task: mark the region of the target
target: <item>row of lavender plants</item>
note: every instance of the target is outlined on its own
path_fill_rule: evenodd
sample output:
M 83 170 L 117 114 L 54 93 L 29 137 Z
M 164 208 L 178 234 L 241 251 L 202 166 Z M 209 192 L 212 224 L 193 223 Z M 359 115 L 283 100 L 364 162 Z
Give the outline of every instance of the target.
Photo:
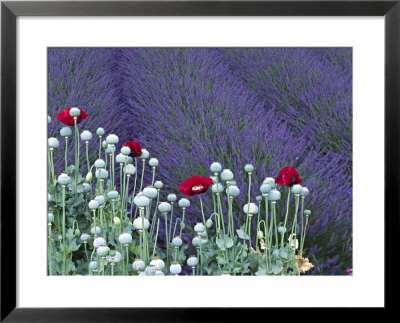
M 351 96 L 351 49 L 269 48 L 136 48 L 56 49 L 49 49 L 49 115 L 57 115 L 62 107 L 74 105 L 79 102 L 91 116 L 86 122 L 85 127 L 92 130 L 102 123 L 109 133 L 118 133 L 122 143 L 134 138 L 155 154 L 162 164 L 157 173 L 167 192 L 179 193 L 176 183 L 182 183 L 190 174 L 209 175 L 206 166 L 217 160 L 235 173 L 236 186 L 243 192 L 247 191 L 248 178 L 243 166 L 248 163 L 255 165 L 252 187 L 259 186 L 255 178 L 264 178 L 277 173 L 286 165 L 293 165 L 307 180 L 308 188 L 317 193 L 308 198 L 308 205 L 314 212 L 309 224 L 310 233 L 306 242 L 307 254 L 314 265 L 313 274 L 345 274 L 347 268 L 351 267 L 352 249 Z M 200 203 L 197 198 L 187 210 L 187 224 L 192 227 L 202 218 L 199 213 Z M 247 199 L 242 193 L 233 203 L 234 219 L 236 226 L 241 219 L 236 218 Z M 211 194 L 203 195 L 205 213 L 213 213 Z M 56 136 L 60 128 L 56 119 L 49 124 L 49 136 Z M 89 144 L 89 156 L 93 161 L 99 144 L 92 140 Z M 152 179 L 151 168 L 145 168 L 144 181 L 148 184 Z M 165 230 L 161 227 L 157 243 L 165 245 Z M 57 160 L 54 165 L 58 172 L 63 171 L 63 160 Z M 73 158 L 74 151 L 71 144 L 68 148 L 68 158 Z M 190 245 L 190 237 L 182 235 L 183 242 Z M 279 208 L 280 216 L 284 218 L 285 208 Z M 252 189 L 251 198 L 256 199 L 257 191 Z M 60 149 L 64 150 L 64 142 L 60 140 Z M 115 183 L 119 188 L 119 172 Z M 84 161 L 84 151 L 80 157 Z
M 304 209 L 305 197 L 310 193 L 307 188 L 301 186 L 302 180 L 294 167 L 284 167 L 276 178 L 269 177 L 264 179 L 259 188 L 260 193 L 254 202 L 251 197 L 254 166 L 250 164 L 243 166 L 248 178 L 247 202 L 240 213 L 234 216 L 233 205 L 240 192 L 231 169 L 222 169 L 220 162 L 213 162 L 210 167 L 213 176 L 207 178 L 197 175 L 189 178 L 179 186 L 179 190 L 185 197 L 179 198 L 173 193 L 168 194 L 166 201 L 160 201 L 160 193 L 164 186 L 162 181 L 156 180 L 157 170 L 160 166 L 157 158 L 150 158 L 150 153 L 136 141 L 128 141 L 120 147 L 118 135 L 106 134 L 103 128 L 97 128 L 98 144 L 96 160 L 92 161 L 89 156 L 89 142 L 95 139 L 91 131 L 87 130 L 80 132 L 78 124 L 90 116 L 84 111 L 72 106 L 57 115 L 57 119 L 66 125 L 60 129 L 60 137 L 65 143 L 64 153 L 60 154 L 60 141 L 54 137 L 48 138 L 48 201 L 49 205 L 48 222 L 48 275 L 73 275 L 78 273 L 93 275 L 132 275 L 157 276 L 185 274 L 181 267 L 186 267 L 194 275 L 301 275 L 314 267 L 303 255 L 308 222 L 311 211 Z M 186 210 L 190 208 L 190 199 L 198 195 L 202 221 L 191 227 L 185 225 Z M 285 216 L 280 217 L 277 211 L 282 196 L 276 185 L 287 188 Z M 213 213 L 207 214 L 204 210 L 202 196 L 211 188 Z M 144 186 L 144 171 L 147 163 L 152 172 L 151 186 Z M 61 156 L 64 163 L 64 171 L 57 176 L 54 166 L 56 158 Z M 157 245 L 160 226 L 164 226 L 165 242 L 163 246 Z M 81 155 L 85 151 L 84 168 L 87 172 L 84 177 L 80 172 Z M 70 162 L 67 151 L 70 144 L 74 150 L 74 163 Z M 191 246 L 183 243 L 182 235 L 191 236 Z M 187 257 L 184 252 L 192 246 L 197 252 Z M 294 213 L 290 213 L 290 205 L 294 198 Z M 120 184 L 117 192 L 116 177 L 118 171 Z M 175 202 L 179 208 L 174 214 Z

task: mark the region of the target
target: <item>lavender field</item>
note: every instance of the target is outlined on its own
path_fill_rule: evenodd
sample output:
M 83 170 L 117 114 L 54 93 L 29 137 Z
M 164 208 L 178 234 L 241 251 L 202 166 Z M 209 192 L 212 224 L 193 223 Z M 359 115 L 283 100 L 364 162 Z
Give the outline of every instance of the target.
M 48 93 L 49 137 L 58 137 L 61 126 L 55 116 L 68 107 L 79 107 L 88 113 L 89 117 L 80 123 L 81 130 L 87 129 L 94 133 L 98 127 L 103 127 L 107 134 L 116 133 L 120 140 L 119 150 L 124 142 L 135 140 L 159 160 L 156 178 L 165 184 L 160 200 L 166 200 L 168 193 L 175 193 L 180 199 L 179 185 L 195 174 L 206 177 L 211 175 L 209 167 L 215 160 L 234 172 L 237 186 L 246 193 L 247 179 L 243 166 L 250 162 L 255 168 L 252 186 L 259 188 L 265 177 L 276 177 L 283 167 L 293 165 L 310 191 L 306 201 L 306 208 L 312 210 L 305 248 L 307 256 L 314 265 L 311 275 L 347 275 L 347 270 L 352 267 L 352 48 L 48 48 Z M 202 220 L 198 199 L 192 199 L 186 214 L 186 223 L 189 227 Z M 64 142 L 60 140 L 59 157 L 54 165 L 58 175 L 64 168 Z M 97 159 L 99 142 L 93 139 L 89 144 L 90 160 Z M 212 213 L 212 194 L 203 194 L 206 215 Z M 238 197 L 233 206 L 240 211 L 247 198 L 245 194 Z M 151 183 L 152 173 L 148 166 L 144 179 Z M 82 149 L 81 171 L 85 173 L 85 153 Z M 164 242 L 164 227 L 160 227 L 159 244 Z M 74 147 L 69 148 L 69 158 L 74 159 Z M 253 201 L 260 192 L 256 188 L 252 193 Z M 190 237 L 182 235 L 183 242 L 188 242 Z M 278 207 L 279 212 L 284 213 L 284 207 Z M 116 184 L 120 183 L 117 171 Z

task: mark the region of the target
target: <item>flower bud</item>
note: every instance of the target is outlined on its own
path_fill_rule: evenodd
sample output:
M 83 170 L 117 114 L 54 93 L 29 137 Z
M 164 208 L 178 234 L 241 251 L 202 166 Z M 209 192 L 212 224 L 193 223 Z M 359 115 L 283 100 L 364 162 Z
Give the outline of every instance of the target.
M 108 148 L 108 143 L 104 140 L 102 143 L 102 148 L 104 149 Z
M 156 269 L 157 270 L 162 270 L 165 266 L 165 264 L 163 260 L 158 257 L 155 257 L 151 260 L 150 265 L 150 266 L 154 266 Z
M 154 276 L 156 274 L 156 270 L 155 266 L 150 265 L 145 268 L 145 272 L 147 276 Z
M 93 199 L 98 202 L 100 206 L 104 206 L 106 202 L 105 197 L 102 195 L 98 195 Z
M 167 200 L 170 202 L 175 202 L 177 200 L 177 196 L 174 194 L 172 193 L 167 196 Z
M 120 225 L 121 223 L 121 221 L 119 217 L 115 217 L 114 216 L 113 221 L 115 225 Z
M 211 219 L 207 219 L 206 222 L 206 226 L 207 228 L 211 228 L 212 224 L 213 226 L 213 221 Z
M 279 227 L 278 228 L 278 232 L 282 234 L 286 232 L 286 228 L 285 228 L 281 226 Z
M 92 172 L 88 172 L 86 176 L 86 180 L 87 182 L 91 182 L 91 181 L 93 177 L 93 176 Z
M 258 240 L 259 239 L 263 239 L 264 236 L 263 231 L 259 230 L 257 233 Z

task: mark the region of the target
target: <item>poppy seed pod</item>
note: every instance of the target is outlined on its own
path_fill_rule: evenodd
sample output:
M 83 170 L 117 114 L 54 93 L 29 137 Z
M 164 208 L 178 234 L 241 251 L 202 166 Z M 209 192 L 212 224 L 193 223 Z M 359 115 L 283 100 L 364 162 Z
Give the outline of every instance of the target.
M 150 265 L 150 266 L 154 266 L 156 269 L 157 270 L 162 270 L 165 266 L 165 264 L 163 260 L 158 257 L 155 257 L 151 260 Z
M 106 261 L 112 263 L 118 263 L 122 260 L 122 256 L 120 252 L 116 251 L 110 251 L 108 256 L 106 256 Z M 115 255 L 110 254 L 112 253 L 115 253 Z
M 66 126 L 66 127 L 61 128 L 60 133 L 60 135 L 64 137 L 68 137 L 72 136 L 72 129 L 70 127 Z
M 175 275 L 178 275 L 181 271 L 182 269 L 180 265 L 177 261 L 174 261 L 170 266 L 170 272 Z
M 124 168 L 124 172 L 128 175 L 134 175 L 136 173 L 136 169 L 135 166 L 134 166 L 131 164 L 127 164 Z
M 269 184 L 262 184 L 260 188 L 260 192 L 264 194 L 266 194 L 270 192 L 272 190 L 272 186 Z
M 103 128 L 99 127 L 96 131 L 96 134 L 99 136 L 103 136 L 105 134 L 105 130 Z
M 100 205 L 98 201 L 94 200 L 91 200 L 88 204 L 90 210 L 94 210 L 98 209 Z
M 129 164 L 133 164 L 133 158 L 129 156 L 128 155 L 127 163 Z
M 294 185 L 293 185 L 292 189 L 292 193 L 298 195 L 296 194 L 300 194 L 302 191 L 302 186 L 298 184 Z
M 309 191 L 307 187 L 302 187 L 302 192 L 300 193 L 303 197 L 308 195 L 309 193 Z
M 154 183 L 154 187 L 159 190 L 163 188 L 163 184 L 162 181 L 157 181 Z
M 139 259 L 135 259 L 135 260 L 132 265 L 132 268 L 136 271 L 141 271 L 145 269 L 145 262 L 143 260 Z
M 195 236 L 192 240 L 192 245 L 196 247 L 199 247 L 201 242 L 201 239 L 200 238 L 196 236 L 196 238 Z
M 205 227 L 203 223 L 197 223 L 194 227 L 194 231 L 197 233 L 203 233 L 201 232 L 205 231 Z
M 107 245 L 106 241 L 103 237 L 99 237 L 95 239 L 94 238 L 93 245 L 95 249 L 96 247 L 96 249 L 100 247 L 101 246 L 105 246 Z
M 153 167 L 157 167 L 159 164 L 159 163 L 158 159 L 154 158 L 151 158 L 149 161 L 149 166 Z
M 139 207 L 145 207 L 149 205 L 150 203 L 150 199 L 146 196 L 142 194 L 138 194 L 134 199 L 134 204 Z
M 304 214 L 307 216 L 311 215 L 311 211 L 309 210 L 304 210 Z
M 104 169 L 99 169 L 97 170 L 96 170 L 95 174 L 96 178 L 103 179 L 107 179 L 108 177 L 108 171 Z
M 91 261 L 89 265 L 89 269 L 93 271 L 96 271 L 98 266 L 97 261 Z
M 57 138 L 51 137 L 49 138 L 48 139 L 48 144 L 49 148 L 57 149 L 59 146 L 59 142 Z
M 178 203 L 179 206 L 183 208 L 186 208 L 190 206 L 190 202 L 189 200 L 185 198 L 181 198 Z
M 175 237 L 174 239 L 173 237 L 172 244 L 173 246 L 178 247 L 182 246 L 183 242 L 181 238 L 179 237 Z
M 105 168 L 105 161 L 102 159 L 97 159 L 94 164 L 96 168 Z
M 255 214 L 258 212 L 258 206 L 254 203 L 248 203 L 250 204 L 245 204 L 243 208 L 244 213 Z
M 167 200 L 170 202 L 175 202 L 177 200 L 177 196 L 174 194 L 172 193 L 167 196 Z
M 162 202 L 158 205 L 158 209 L 160 213 L 165 213 L 170 212 L 172 208 L 170 204 L 167 202 Z
M 229 181 L 233 180 L 234 176 L 234 175 L 232 171 L 228 169 L 225 169 L 221 172 L 220 176 L 222 181 Z
M 113 153 L 115 153 L 116 149 L 114 145 L 108 145 L 106 149 L 105 148 L 105 153 L 111 155 Z
M 86 242 L 90 239 L 90 235 L 86 233 L 84 233 L 80 236 L 80 240 L 84 242 L 84 243 L 88 243 Z
M 256 201 L 259 202 L 263 201 L 262 200 L 262 196 L 261 195 L 257 195 L 256 197 Z
M 102 195 L 98 195 L 93 199 L 98 202 L 100 206 L 101 206 L 105 205 L 106 201 L 104 196 Z
M 220 183 L 216 184 L 213 184 L 212 187 L 212 192 L 215 193 L 222 193 L 224 189 L 223 185 Z
M 187 265 L 191 267 L 194 267 L 198 265 L 199 261 L 197 257 L 193 255 L 191 255 L 187 260 Z
M 116 157 L 116 162 L 120 164 L 124 164 L 125 162 L 125 160 L 127 160 L 126 156 L 121 153 L 119 154 L 117 154 Z
M 96 251 L 97 251 L 97 254 L 102 257 L 106 257 L 107 256 L 109 251 L 110 251 L 110 248 L 106 246 L 99 246 Z
M 84 130 L 81 134 L 80 136 L 82 141 L 90 141 L 93 137 L 92 133 L 90 131 L 86 130 Z
M 221 172 L 222 168 L 221 164 L 218 162 L 213 162 L 210 167 L 211 172 L 216 173 Z
M 230 196 L 235 197 L 239 196 L 240 192 L 240 190 L 237 186 L 233 185 L 232 185 L 228 187 L 227 187 L 226 191 Z
M 244 168 L 245 172 L 249 173 L 254 171 L 254 166 L 250 164 L 246 164 Z
M 52 117 L 48 116 L 48 124 L 51 123 L 51 118 Z
M 52 213 L 48 213 L 48 222 L 53 222 L 54 220 L 54 214 Z
M 89 191 L 90 191 L 91 187 L 89 183 L 84 183 L 82 184 L 84 189 L 86 192 Z
M 59 175 L 58 180 L 57 180 L 60 185 L 64 186 L 68 185 L 70 181 L 70 177 L 67 174 L 63 173 Z
M 131 153 L 131 151 L 129 147 L 125 146 L 124 145 L 121 149 L 121 151 L 122 155 L 127 156 Z
M 127 233 L 122 233 L 119 237 L 119 242 L 123 245 L 127 245 L 131 243 L 132 242 L 132 238 L 131 234 Z
M 108 198 L 111 199 L 116 199 L 120 196 L 119 195 L 118 191 L 112 190 L 114 191 L 109 191 L 107 195 Z
M 162 271 L 161 269 L 157 269 L 156 272 L 155 276 L 165 276 L 165 275 Z
M 284 227 L 280 226 L 279 228 L 278 226 L 278 232 L 281 233 L 281 234 L 286 232 L 286 229 Z
M 148 219 L 138 216 L 133 222 L 133 227 L 137 230 L 143 230 L 143 223 L 144 225 L 144 230 L 146 230 L 150 227 L 150 223 Z
M 156 274 L 156 270 L 155 266 L 150 265 L 145 268 L 145 272 L 147 276 L 154 276 Z
M 272 189 L 276 187 L 275 180 L 275 179 L 271 177 L 268 177 L 264 179 L 263 184 L 267 184 L 271 186 Z
M 215 176 L 210 176 L 211 179 L 213 184 L 217 183 L 218 181 L 217 177 Z
M 281 194 L 278 190 L 274 189 L 272 190 L 268 193 L 268 199 L 271 201 L 276 201 L 280 200 L 281 196 Z
M 116 145 L 119 141 L 119 140 L 118 136 L 114 134 L 111 134 L 106 137 L 106 142 L 110 145 Z
M 100 227 L 96 226 L 96 234 L 99 235 L 103 232 L 102 231 Z M 91 233 L 93 234 L 95 233 L 95 229 L 93 226 L 91 229 Z
M 143 192 L 143 196 L 144 195 L 150 199 L 153 199 L 157 197 L 157 189 L 152 186 L 147 186 L 149 187 L 144 188 L 142 194 Z
M 52 195 L 48 193 L 48 202 L 51 202 L 53 200 Z
M 139 158 L 144 159 L 149 158 L 150 154 L 146 149 L 142 149 L 142 153 L 139 157 Z
M 80 112 L 81 113 L 79 108 L 75 107 L 72 107 L 69 112 L 70 116 L 72 117 L 76 117 L 80 116 Z

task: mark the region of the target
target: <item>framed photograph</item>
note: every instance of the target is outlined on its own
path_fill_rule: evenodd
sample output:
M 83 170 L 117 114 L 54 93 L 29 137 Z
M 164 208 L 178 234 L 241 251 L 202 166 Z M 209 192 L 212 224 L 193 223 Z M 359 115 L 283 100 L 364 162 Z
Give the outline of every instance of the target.
M 386 262 L 397 251 L 391 239 L 398 234 L 398 144 L 400 5 L 397 1 L 76 1 L 2 1 L 1 14 L 1 320 L 6 322 L 35 321 L 125 321 L 135 316 L 138 321 L 161 320 L 197 321 L 203 308 L 216 308 L 212 320 L 227 319 L 223 308 L 363 307 L 390 308 L 386 278 L 394 268 Z

